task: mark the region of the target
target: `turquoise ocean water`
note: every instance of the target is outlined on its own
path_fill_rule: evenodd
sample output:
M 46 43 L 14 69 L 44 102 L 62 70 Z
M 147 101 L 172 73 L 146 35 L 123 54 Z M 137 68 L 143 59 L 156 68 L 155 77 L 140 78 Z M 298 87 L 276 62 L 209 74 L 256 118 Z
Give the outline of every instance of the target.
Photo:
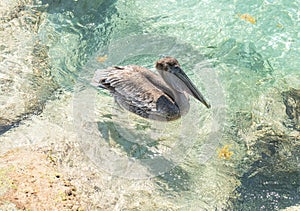
M 104 120 L 108 115 L 121 116 L 110 111 L 115 106 L 106 93 L 99 92 L 93 103 L 106 103 L 95 110 L 100 114 L 97 130 L 104 132 L 112 124 L 117 134 L 123 137 L 119 150 L 128 157 L 140 160 L 151 172 L 138 175 L 142 178 L 154 176 L 157 180 L 158 191 L 178 207 L 189 209 L 196 206 L 219 209 L 224 208 L 239 210 L 276 210 L 300 204 L 300 192 L 299 139 L 295 138 L 291 144 L 282 144 L 276 135 L 277 127 L 272 125 L 281 124 L 281 120 L 277 119 L 277 114 L 282 112 L 282 107 L 275 107 L 273 113 L 266 113 L 265 101 L 271 102 L 287 90 L 300 88 L 300 2 L 281 0 L 210 0 L 192 0 L 114 1 L 97 0 L 93 1 L 79 0 L 53 1 L 41 0 L 40 10 L 46 14 L 42 25 L 39 30 L 39 38 L 49 49 L 48 55 L 51 65 L 51 72 L 57 82 L 64 88 L 78 94 L 80 100 L 85 100 L 87 108 L 94 110 L 97 106 L 89 108 L 89 98 L 82 98 L 77 88 L 88 87 L 94 71 L 112 65 L 138 64 L 153 69 L 154 62 L 162 56 L 169 55 L 177 58 L 186 72 L 212 103 L 212 110 L 208 111 L 193 101 L 191 113 L 180 122 L 168 125 L 138 120 L 131 116 L 111 122 Z M 273 139 L 262 133 L 258 138 L 251 139 L 252 136 L 257 136 L 258 132 L 250 129 L 259 124 L 270 124 L 275 132 Z M 158 159 L 167 169 L 160 169 L 150 160 L 164 150 L 158 140 L 163 140 L 165 147 L 173 151 Z M 218 157 L 218 150 L 227 144 L 234 153 L 228 161 Z M 105 165 L 114 167 L 110 170 L 115 172 L 117 168 L 123 168 L 107 161 Z M 285 128 L 282 133 L 299 133 L 299 131 Z M 97 153 L 92 153 L 91 160 L 98 162 Z M 132 146 L 138 146 L 140 151 L 131 151 Z M 284 169 L 279 163 L 286 162 Z M 92 145 L 98 145 L 93 139 Z M 136 177 L 132 173 L 127 177 Z M 208 184 L 214 179 L 214 185 Z M 282 156 L 276 155 L 287 152 Z M 124 173 L 120 171 L 117 176 Z M 191 129 L 187 125 L 193 125 Z

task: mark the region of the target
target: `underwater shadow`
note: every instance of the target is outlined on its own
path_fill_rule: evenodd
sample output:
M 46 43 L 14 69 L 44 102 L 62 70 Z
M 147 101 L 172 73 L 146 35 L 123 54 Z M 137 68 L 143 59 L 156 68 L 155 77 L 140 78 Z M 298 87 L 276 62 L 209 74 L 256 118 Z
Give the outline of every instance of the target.
M 158 184 L 164 191 L 168 190 L 177 192 L 186 191 L 190 189 L 189 185 L 190 177 L 187 171 L 178 166 L 177 164 L 154 151 L 150 149 L 158 145 L 158 141 L 153 139 L 149 136 L 148 134 L 146 138 L 147 140 L 145 144 L 143 144 L 132 142 L 123 137 L 119 132 L 117 128 L 121 128 L 122 126 L 116 122 L 110 121 L 105 121 L 101 122 L 98 122 L 98 128 L 104 140 L 109 144 L 112 140 L 119 145 L 122 149 L 126 153 L 128 157 L 140 161 L 140 164 L 146 167 L 150 173 L 150 174 L 155 176 L 159 181 L 155 183 Z M 157 175 L 157 172 L 161 172 L 161 173 Z M 169 188 L 162 188 L 166 186 Z M 133 131 L 129 131 L 133 133 Z M 128 128 L 125 129 L 128 130 Z

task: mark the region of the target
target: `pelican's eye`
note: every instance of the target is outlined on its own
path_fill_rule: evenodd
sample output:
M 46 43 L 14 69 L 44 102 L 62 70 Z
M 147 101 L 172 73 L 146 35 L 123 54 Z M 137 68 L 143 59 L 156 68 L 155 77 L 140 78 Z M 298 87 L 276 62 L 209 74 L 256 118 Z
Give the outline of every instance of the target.
M 174 62 L 169 62 L 168 65 L 172 67 L 176 65 L 176 63 Z
M 177 73 L 181 71 L 180 67 L 176 64 L 174 63 L 173 65 L 169 65 L 169 71 L 172 73 Z

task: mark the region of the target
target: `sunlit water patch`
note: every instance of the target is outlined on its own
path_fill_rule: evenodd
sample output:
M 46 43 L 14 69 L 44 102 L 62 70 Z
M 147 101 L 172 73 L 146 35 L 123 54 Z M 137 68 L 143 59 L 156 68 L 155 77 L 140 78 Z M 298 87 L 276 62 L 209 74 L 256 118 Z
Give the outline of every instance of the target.
M 72 88 L 79 72 L 82 71 L 82 67 L 93 53 L 104 45 L 110 40 L 109 36 L 115 23 L 110 19 L 115 13 L 114 1 L 107 1 L 99 0 L 91 2 L 89 1 L 75 1 L 71 0 L 60 2 L 43 0 L 43 4 L 40 8 L 41 11 L 46 11 L 46 19 L 40 28 L 39 33 L 40 40 L 49 48 L 48 55 L 52 65 L 52 73 L 60 84 L 66 88 Z

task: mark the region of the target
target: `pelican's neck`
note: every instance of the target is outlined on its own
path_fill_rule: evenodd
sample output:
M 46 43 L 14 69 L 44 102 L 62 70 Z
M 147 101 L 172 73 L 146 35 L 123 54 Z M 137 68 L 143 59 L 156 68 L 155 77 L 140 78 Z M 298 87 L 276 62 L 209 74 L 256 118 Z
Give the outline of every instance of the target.
M 175 99 L 174 99 L 176 104 L 178 105 L 180 111 L 180 115 L 182 116 L 188 113 L 190 106 L 189 102 L 189 98 L 186 93 L 182 93 L 177 91 L 174 89 L 172 89 L 172 93 L 173 93 Z
M 175 102 L 178 106 L 180 111 L 180 115 L 182 116 L 186 114 L 189 110 L 190 106 L 189 102 L 189 98 L 186 92 L 184 91 L 178 91 L 178 87 L 174 87 L 176 83 L 176 82 L 180 83 L 182 82 L 178 80 L 176 81 L 171 81 L 175 79 L 174 77 L 169 77 L 173 75 L 169 75 L 164 71 L 157 69 L 158 73 L 160 74 L 163 79 L 165 83 L 168 87 L 168 89 L 166 93 L 171 92 L 172 94 L 172 96 Z

